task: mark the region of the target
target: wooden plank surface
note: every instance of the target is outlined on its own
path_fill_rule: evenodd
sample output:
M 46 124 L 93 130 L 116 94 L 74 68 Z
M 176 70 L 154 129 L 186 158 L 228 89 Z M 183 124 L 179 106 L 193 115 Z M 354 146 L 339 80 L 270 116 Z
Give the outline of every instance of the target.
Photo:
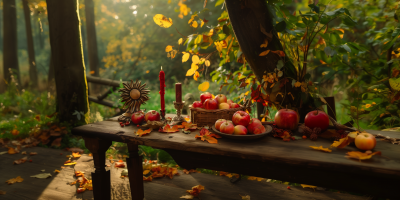
M 218 140 L 218 144 L 210 144 L 194 138 L 198 131 L 193 132 L 190 134 L 184 134 L 180 132 L 169 134 L 161 133 L 154 131 L 147 136 L 139 137 L 133 133 L 138 129 L 134 126 L 120 127 L 115 117 L 112 119 L 93 124 L 85 125 L 72 129 L 73 134 L 112 139 L 113 141 L 130 142 L 149 146 L 162 149 L 170 149 L 207 154 L 241 158 L 242 159 L 285 164 L 296 166 L 304 166 L 319 169 L 327 169 L 342 172 L 350 172 L 358 174 L 367 174 L 372 177 L 385 177 L 391 179 L 400 179 L 400 146 L 392 144 L 388 142 L 378 140 L 375 151 L 381 151 L 385 157 L 379 156 L 374 156 L 371 160 L 359 162 L 360 161 L 345 158 L 346 152 L 351 151 L 357 151 L 357 147 L 351 146 L 340 149 L 333 148 L 331 153 L 327 153 L 313 150 L 308 146 L 318 146 L 329 147 L 332 142 L 322 139 L 316 141 L 306 140 L 300 140 L 285 142 L 279 139 L 268 136 L 258 140 L 252 141 L 237 141 L 222 138 Z M 390 132 L 382 132 L 383 135 L 387 135 L 393 137 L 399 137 L 398 133 Z M 117 131 L 123 131 L 123 134 L 112 134 Z

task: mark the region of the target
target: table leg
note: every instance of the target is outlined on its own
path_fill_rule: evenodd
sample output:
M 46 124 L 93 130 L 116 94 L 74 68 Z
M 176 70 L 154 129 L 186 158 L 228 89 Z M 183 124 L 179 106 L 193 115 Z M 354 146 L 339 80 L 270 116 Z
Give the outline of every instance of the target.
M 86 149 L 87 147 L 93 155 L 93 158 L 95 170 L 92 174 L 93 188 L 93 193 L 94 199 L 99 200 L 111 200 L 111 191 L 110 184 L 111 186 L 110 177 L 110 171 L 106 171 L 105 167 L 106 167 L 105 163 L 106 157 L 105 153 L 111 145 L 113 141 L 101 140 L 101 139 L 84 137 Z
M 143 156 L 139 156 L 138 151 L 138 145 L 130 143 L 128 143 L 129 158 L 126 158 L 126 161 L 128 170 L 128 174 L 130 185 L 132 200 L 143 200 L 144 196 L 143 178 L 142 157 Z

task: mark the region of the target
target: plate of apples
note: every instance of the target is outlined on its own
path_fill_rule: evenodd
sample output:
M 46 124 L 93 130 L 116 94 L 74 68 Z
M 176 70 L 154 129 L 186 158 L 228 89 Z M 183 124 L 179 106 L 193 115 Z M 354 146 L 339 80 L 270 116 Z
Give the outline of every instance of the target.
M 238 111 L 233 114 L 232 120 L 218 119 L 212 127 L 212 130 L 217 134 L 223 137 L 234 139 L 243 140 L 250 140 L 259 138 L 263 137 L 267 135 L 272 131 L 272 127 L 268 125 L 263 125 L 259 119 L 255 118 L 251 118 L 247 112 L 243 111 Z

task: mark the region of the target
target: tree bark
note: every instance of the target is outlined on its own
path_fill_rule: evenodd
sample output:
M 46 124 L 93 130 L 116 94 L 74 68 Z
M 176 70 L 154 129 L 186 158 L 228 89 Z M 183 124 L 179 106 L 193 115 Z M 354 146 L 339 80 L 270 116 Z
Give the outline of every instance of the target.
M 54 68 L 52 56 L 50 55 L 49 71 L 48 72 L 48 83 L 49 85 L 53 82 L 51 81 L 54 81 L 55 74 L 54 73 Z
M 13 71 L 14 77 L 17 77 L 16 81 L 20 86 L 20 77 L 18 60 L 17 43 L 17 28 L 16 7 L 15 0 L 3 0 L 3 22 L 4 28 L 3 35 L 4 33 L 3 40 L 3 49 L 6 49 L 6 51 L 3 51 L 3 71 L 4 79 L 10 84 L 11 76 L 10 69 Z
M 78 4 L 78 0 L 59 1 L 61 0 L 47 0 L 48 15 L 50 39 L 52 61 L 54 68 L 56 85 L 57 99 L 57 105 L 58 117 L 60 121 L 66 121 L 76 125 L 84 123 L 88 123 L 89 109 L 86 77 L 85 68 L 83 61 L 82 44 L 81 40 L 80 23 Z M 75 113 L 77 112 L 82 112 L 84 116 Z
M 27 38 L 27 42 L 29 61 L 29 75 L 31 83 L 33 88 L 37 88 L 38 86 L 38 78 L 36 66 L 35 55 L 33 39 L 31 23 L 30 10 L 28 3 L 28 0 L 24 0 L 22 1 L 23 5 L 24 15 L 25 19 L 25 23 Z
M 85 0 L 85 4 L 86 26 L 87 42 L 88 50 L 90 71 L 95 73 L 91 74 L 93 76 L 99 77 L 99 62 L 98 53 L 97 40 L 95 24 L 94 5 L 94 4 L 93 0 Z M 99 88 L 97 85 L 91 84 L 91 91 L 95 94 L 99 93 Z

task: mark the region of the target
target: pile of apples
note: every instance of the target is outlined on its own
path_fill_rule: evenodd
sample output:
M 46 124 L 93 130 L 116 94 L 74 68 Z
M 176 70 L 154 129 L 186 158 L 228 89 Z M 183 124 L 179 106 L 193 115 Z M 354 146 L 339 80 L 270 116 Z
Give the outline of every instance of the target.
M 228 134 L 239 135 L 256 134 L 260 134 L 265 132 L 266 131 L 260 120 L 253 118 L 251 119 L 249 114 L 247 112 L 243 111 L 236 111 L 232 117 L 232 121 L 224 119 L 220 119 L 216 121 L 215 126 L 216 129 L 223 133 Z
M 139 111 L 132 114 L 131 119 L 132 123 L 138 125 L 142 123 L 143 121 L 147 122 L 148 121 L 160 121 L 160 115 L 157 111 L 153 110 L 149 110 L 145 115 L 143 111 Z
M 203 108 L 208 110 L 223 109 L 237 108 L 241 106 L 240 105 L 236 103 L 235 104 L 232 100 L 228 100 L 226 96 L 222 94 L 219 94 L 213 98 L 211 93 L 207 92 L 200 94 L 200 101 L 195 101 L 192 106 L 192 108 Z

